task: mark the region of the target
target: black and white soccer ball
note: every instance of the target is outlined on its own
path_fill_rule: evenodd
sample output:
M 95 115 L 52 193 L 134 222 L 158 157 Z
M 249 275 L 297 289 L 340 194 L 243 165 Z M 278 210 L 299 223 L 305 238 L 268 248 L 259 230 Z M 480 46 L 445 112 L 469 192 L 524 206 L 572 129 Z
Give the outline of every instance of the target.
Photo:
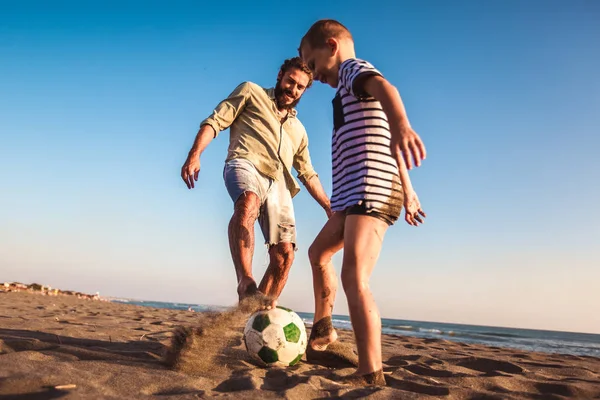
M 279 306 L 270 310 L 259 311 L 253 314 L 249 319 L 244 330 L 244 340 L 247 350 L 251 357 L 261 365 L 269 367 L 274 366 L 286 367 L 295 365 L 300 361 L 306 350 L 307 342 L 306 328 L 301 318 L 292 310 Z

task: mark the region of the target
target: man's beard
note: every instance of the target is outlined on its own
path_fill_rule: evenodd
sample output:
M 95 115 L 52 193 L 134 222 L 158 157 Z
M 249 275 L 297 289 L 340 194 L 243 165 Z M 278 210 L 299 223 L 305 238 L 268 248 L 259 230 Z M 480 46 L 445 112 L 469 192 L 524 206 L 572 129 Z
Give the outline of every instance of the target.
M 278 109 L 285 109 L 290 110 L 296 107 L 300 100 L 300 98 L 296 99 L 291 103 L 287 104 L 285 102 L 285 94 L 289 95 L 292 99 L 294 97 L 292 92 L 288 90 L 283 90 L 281 87 L 281 82 L 279 79 L 275 88 L 275 98 L 277 105 Z

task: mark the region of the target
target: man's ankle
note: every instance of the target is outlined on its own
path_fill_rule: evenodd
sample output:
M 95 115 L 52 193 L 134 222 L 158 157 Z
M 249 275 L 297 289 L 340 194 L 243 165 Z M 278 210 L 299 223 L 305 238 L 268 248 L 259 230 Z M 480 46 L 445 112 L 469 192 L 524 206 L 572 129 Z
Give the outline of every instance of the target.
M 256 283 L 253 278 L 254 277 L 248 276 L 244 276 L 239 280 L 237 289 L 238 295 L 241 300 L 246 297 L 255 295 L 258 290 Z

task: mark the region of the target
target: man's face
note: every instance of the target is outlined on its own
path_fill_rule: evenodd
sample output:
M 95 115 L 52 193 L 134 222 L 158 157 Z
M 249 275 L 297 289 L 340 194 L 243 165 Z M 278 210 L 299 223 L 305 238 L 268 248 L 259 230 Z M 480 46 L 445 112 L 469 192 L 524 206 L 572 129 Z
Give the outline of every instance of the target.
M 299 69 L 295 68 L 291 68 L 283 74 L 280 73 L 275 89 L 275 93 L 278 109 L 292 109 L 297 105 L 310 80 L 308 75 Z
M 338 84 L 338 66 L 336 60 L 337 49 L 340 44 L 334 39 L 329 39 L 327 44 L 325 46 L 318 48 L 313 48 L 307 44 L 303 45 L 301 51 L 301 56 L 303 60 L 312 71 L 314 80 L 318 80 L 322 83 L 329 84 L 331 87 L 336 88 Z

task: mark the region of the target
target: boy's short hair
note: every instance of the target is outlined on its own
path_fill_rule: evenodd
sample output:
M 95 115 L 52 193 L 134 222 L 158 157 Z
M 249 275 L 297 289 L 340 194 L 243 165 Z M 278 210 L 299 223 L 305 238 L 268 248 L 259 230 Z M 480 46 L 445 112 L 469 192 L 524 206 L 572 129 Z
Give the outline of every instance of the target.
M 303 72 L 308 75 L 309 79 L 306 89 L 307 89 L 312 85 L 313 81 L 313 76 L 312 72 L 300 57 L 292 57 L 294 58 L 286 59 L 280 68 L 280 72 L 282 76 L 288 71 L 292 68 L 295 68 Z
M 341 38 L 353 40 L 351 33 L 344 25 L 337 21 L 332 19 L 324 19 L 316 22 L 312 25 L 302 39 L 298 50 L 300 54 L 303 46 L 308 45 L 312 48 L 319 48 L 325 46 L 327 40 L 331 38 L 341 39 Z

